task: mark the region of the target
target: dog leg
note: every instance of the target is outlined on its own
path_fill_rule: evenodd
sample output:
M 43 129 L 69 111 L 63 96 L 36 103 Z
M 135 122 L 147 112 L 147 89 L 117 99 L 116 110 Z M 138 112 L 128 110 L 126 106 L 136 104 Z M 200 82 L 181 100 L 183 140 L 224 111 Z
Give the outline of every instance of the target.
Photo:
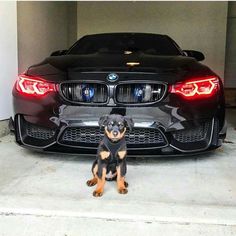
M 126 181 L 125 183 L 125 177 L 122 177 L 121 175 L 121 171 L 120 164 L 117 168 L 117 184 L 118 192 L 121 194 L 127 194 L 128 192 L 128 191 L 125 185 Z
M 105 180 L 106 174 L 106 168 L 103 168 L 102 171 L 102 177 L 97 179 L 97 185 L 96 189 L 93 193 L 93 196 L 98 197 L 102 196 L 104 191 Z
M 93 168 L 92 170 L 93 174 L 94 177 L 86 182 L 89 187 L 96 185 L 98 181 L 97 170 L 98 172 L 98 165 L 96 164 Z
M 127 151 L 125 150 L 121 151 L 119 151 L 118 154 L 120 160 L 124 160 L 125 156 L 126 158 Z M 126 189 L 128 186 L 128 182 L 124 181 L 124 185 Z M 122 164 L 124 164 L 123 162 Z

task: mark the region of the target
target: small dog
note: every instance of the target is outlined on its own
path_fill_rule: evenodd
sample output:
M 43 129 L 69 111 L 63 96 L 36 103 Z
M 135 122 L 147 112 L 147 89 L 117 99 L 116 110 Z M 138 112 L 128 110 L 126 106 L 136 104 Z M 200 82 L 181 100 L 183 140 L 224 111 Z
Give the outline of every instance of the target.
M 99 123 L 99 127 L 105 127 L 104 138 L 100 143 L 98 147 L 97 156 L 92 166 L 93 179 L 87 181 L 87 186 L 93 186 L 97 184 L 96 189 L 93 193 L 93 196 L 98 197 L 102 196 L 104 189 L 104 185 L 106 180 L 110 181 L 117 180 L 117 186 L 119 194 L 125 194 L 128 192 L 127 188 L 128 184 L 125 180 L 125 175 L 127 170 L 126 161 L 127 147 L 126 149 L 125 133 L 127 128 L 132 129 L 134 125 L 132 118 L 115 114 L 110 115 L 106 115 L 100 118 Z

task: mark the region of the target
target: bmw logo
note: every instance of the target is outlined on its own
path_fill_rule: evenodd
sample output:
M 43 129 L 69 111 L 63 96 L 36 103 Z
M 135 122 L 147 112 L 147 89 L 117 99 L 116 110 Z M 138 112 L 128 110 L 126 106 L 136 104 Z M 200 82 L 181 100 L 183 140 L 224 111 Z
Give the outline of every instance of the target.
M 107 77 L 107 81 L 108 79 L 111 83 L 112 82 L 116 81 L 119 77 L 117 74 L 113 73 L 109 74 Z

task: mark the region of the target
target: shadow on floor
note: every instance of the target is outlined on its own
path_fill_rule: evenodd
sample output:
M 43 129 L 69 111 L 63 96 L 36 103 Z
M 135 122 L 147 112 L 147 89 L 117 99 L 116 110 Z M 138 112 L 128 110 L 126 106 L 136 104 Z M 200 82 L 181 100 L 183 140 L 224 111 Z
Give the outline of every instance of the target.
M 179 163 L 182 162 L 186 162 L 199 161 L 211 158 L 217 158 L 216 155 L 215 155 L 218 149 L 217 150 L 205 152 L 200 154 L 190 155 L 190 154 L 182 156 L 167 156 L 169 155 L 161 156 L 149 156 L 129 157 L 128 155 L 127 160 L 128 164 L 136 165 L 147 164 L 152 164 L 177 162 Z M 89 156 L 74 154 L 50 153 L 37 152 L 25 149 L 27 150 L 24 151 L 31 155 L 34 155 L 34 157 L 39 158 L 43 158 L 62 161 L 83 162 L 92 163 L 95 159 L 95 155 L 87 155 Z

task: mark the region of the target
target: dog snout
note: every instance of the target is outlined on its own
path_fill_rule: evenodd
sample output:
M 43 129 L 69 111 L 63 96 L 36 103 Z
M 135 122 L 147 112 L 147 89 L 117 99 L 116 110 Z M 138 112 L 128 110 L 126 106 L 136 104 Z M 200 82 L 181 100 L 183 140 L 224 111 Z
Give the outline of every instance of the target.
M 118 130 L 117 132 L 116 130 L 112 132 L 115 138 L 116 137 L 118 136 Z

